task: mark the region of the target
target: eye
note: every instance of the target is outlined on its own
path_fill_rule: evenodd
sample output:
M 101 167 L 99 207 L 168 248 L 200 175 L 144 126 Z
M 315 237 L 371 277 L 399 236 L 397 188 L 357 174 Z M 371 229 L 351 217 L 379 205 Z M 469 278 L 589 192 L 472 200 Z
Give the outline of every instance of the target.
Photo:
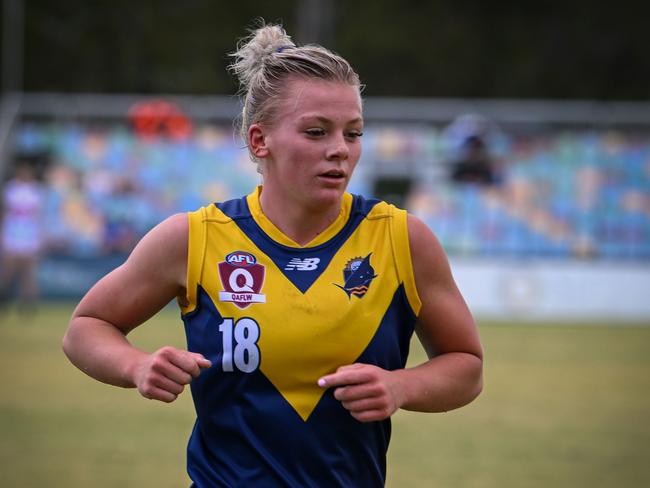
M 352 130 L 354 131 L 350 131 L 345 135 L 350 139 L 355 139 L 359 138 L 363 136 L 363 132 L 358 130 Z
M 325 134 L 325 130 L 321 128 L 311 128 L 304 131 L 308 136 L 315 137 L 323 136 Z

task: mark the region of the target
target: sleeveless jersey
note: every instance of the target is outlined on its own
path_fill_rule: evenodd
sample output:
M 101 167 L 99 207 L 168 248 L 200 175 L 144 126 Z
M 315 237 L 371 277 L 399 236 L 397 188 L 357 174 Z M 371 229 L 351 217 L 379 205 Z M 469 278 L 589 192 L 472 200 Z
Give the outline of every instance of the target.
M 391 427 L 390 420 L 360 423 L 334 398 L 332 389 L 324 390 L 316 384 L 320 377 L 357 361 L 390 370 L 404 368 L 414 325 L 421 304 L 415 286 L 408 242 L 406 212 L 386 203 L 345 193 L 339 217 L 321 234 L 306 246 L 297 245 L 277 228 L 261 212 L 258 189 L 246 197 L 205 207 L 189 214 L 188 303 L 181 306 L 189 350 L 202 353 L 213 365 L 190 383 L 197 416 L 188 447 L 188 474 L 196 487 L 267 487 L 384 486 L 386 459 Z

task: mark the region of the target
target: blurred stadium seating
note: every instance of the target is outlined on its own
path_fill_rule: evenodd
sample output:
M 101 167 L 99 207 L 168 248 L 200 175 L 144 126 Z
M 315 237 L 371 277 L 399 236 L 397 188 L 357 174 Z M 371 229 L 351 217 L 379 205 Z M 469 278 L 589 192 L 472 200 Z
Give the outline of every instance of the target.
M 486 186 L 453 184 L 447 177 L 444 131 L 433 126 L 368 125 L 365 132 L 363 160 L 349 190 L 372 195 L 376 177 L 389 174 L 408 175 L 413 179 L 404 201 L 409 210 L 419 216 L 434 230 L 451 256 L 509 256 L 559 258 L 647 260 L 650 256 L 650 134 L 608 130 L 581 129 L 541 130 L 525 134 L 501 132 L 493 150 L 499 161 L 500 184 Z M 207 203 L 246 194 L 259 180 L 246 151 L 230 126 L 207 123 L 196 125 L 190 136 L 179 141 L 164 137 L 139 137 L 126 122 L 86 123 L 64 121 L 22 122 L 14 130 L 14 150 L 21 154 L 47 154 L 48 221 L 51 249 L 61 253 L 89 256 L 128 251 L 138 237 L 171 213 L 190 210 Z

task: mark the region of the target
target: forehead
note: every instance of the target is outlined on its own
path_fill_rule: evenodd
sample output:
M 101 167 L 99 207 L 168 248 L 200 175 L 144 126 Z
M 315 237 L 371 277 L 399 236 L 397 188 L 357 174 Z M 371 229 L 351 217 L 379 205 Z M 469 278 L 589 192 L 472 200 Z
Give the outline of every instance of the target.
M 333 81 L 302 79 L 291 79 L 287 84 L 282 97 L 277 106 L 277 112 L 278 118 L 288 117 L 293 118 L 317 117 L 347 121 L 362 120 L 361 100 L 358 86 Z

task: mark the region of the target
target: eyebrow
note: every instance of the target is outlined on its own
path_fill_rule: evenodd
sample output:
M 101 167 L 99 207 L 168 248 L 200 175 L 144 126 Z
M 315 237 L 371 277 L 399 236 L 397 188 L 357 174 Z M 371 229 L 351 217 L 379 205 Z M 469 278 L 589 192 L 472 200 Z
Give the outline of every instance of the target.
M 312 114 L 305 114 L 307 115 L 299 116 L 299 120 L 315 119 L 322 123 L 332 123 L 331 119 L 323 116 Z M 346 124 L 350 124 L 363 123 L 364 121 L 362 117 L 358 117 L 353 119 L 346 122 Z

